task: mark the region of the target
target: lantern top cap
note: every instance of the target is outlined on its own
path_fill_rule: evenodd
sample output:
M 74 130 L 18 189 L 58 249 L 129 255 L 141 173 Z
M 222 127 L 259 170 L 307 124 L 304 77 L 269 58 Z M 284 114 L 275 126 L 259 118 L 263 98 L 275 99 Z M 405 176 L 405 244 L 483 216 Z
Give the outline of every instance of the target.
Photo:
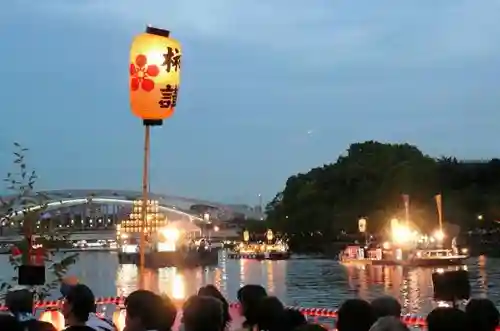
M 160 36 L 165 37 L 169 37 L 170 33 L 170 31 L 158 28 L 156 28 L 150 25 L 149 24 L 146 28 L 146 33 Z

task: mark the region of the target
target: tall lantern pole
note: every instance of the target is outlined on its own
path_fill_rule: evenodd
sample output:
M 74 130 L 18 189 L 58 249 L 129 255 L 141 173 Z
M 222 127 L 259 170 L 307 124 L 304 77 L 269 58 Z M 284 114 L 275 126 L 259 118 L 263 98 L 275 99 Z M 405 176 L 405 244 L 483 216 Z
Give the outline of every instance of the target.
M 140 286 L 143 287 L 143 277 L 145 264 L 146 235 L 148 220 L 148 202 L 150 143 L 150 126 L 162 126 L 163 120 L 172 116 L 176 107 L 180 78 L 182 51 L 180 43 L 170 37 L 170 31 L 148 26 L 145 32 L 135 37 L 132 43 L 130 52 L 129 75 L 130 102 L 132 113 L 142 119 L 144 127 L 144 150 L 142 188 L 141 229 L 139 250 L 140 258 Z

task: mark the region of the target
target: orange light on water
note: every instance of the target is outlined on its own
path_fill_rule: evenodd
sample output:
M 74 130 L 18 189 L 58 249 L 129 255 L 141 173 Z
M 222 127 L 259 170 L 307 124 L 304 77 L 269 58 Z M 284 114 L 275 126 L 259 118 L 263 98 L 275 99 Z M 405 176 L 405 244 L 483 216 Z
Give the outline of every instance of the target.
M 186 298 L 185 281 L 183 275 L 176 273 L 175 274 L 172 281 L 172 298 L 176 300 L 183 300 Z

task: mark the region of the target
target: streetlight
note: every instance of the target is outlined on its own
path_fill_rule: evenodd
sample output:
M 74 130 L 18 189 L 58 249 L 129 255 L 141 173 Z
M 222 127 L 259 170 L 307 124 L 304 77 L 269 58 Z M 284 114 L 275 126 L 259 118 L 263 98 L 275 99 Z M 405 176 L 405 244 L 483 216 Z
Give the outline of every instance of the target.
M 169 31 L 148 26 L 145 32 L 135 37 L 132 43 L 130 52 L 129 75 L 130 102 L 132 113 L 143 120 L 145 130 L 144 141 L 144 153 L 142 187 L 143 191 L 142 202 L 142 216 L 140 240 L 140 274 L 144 274 L 145 254 L 145 225 L 147 221 L 147 213 L 149 178 L 150 130 L 150 126 L 162 126 L 163 120 L 172 116 L 177 103 L 178 91 L 180 80 L 182 50 L 179 42 L 171 38 Z

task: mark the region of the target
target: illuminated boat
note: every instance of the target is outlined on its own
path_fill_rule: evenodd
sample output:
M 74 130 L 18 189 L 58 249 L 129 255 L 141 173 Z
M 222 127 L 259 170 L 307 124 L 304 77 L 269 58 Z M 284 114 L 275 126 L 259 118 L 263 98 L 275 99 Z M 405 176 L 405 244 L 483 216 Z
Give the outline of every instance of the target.
M 359 220 L 358 226 L 360 232 L 365 234 L 366 241 L 366 245 L 353 245 L 349 246 L 339 254 L 339 261 L 344 264 L 400 265 L 405 266 L 435 266 L 458 265 L 463 264 L 468 257 L 468 251 L 466 248 L 458 249 L 455 236 L 451 241 L 451 248 L 445 248 L 447 236 L 443 230 L 442 199 L 440 194 L 435 196 L 436 203 L 439 219 L 439 227 L 431 236 L 422 234 L 416 227 L 411 225 L 410 218 L 409 195 L 403 195 L 406 219 L 405 222 L 401 222 L 397 219 L 392 219 L 390 223 L 390 231 L 391 241 L 387 241 L 380 245 L 369 242 L 369 236 L 366 235 L 366 226 L 367 220 L 363 218 Z
M 243 233 L 244 241 L 234 247 L 228 254 L 228 258 L 233 259 L 246 259 L 269 260 L 284 260 L 290 258 L 289 248 L 286 242 L 282 240 L 274 240 L 274 236 L 271 230 L 268 230 L 266 236 L 266 242 L 261 242 L 253 243 L 249 242 L 249 235 L 247 230 Z
M 437 266 L 462 265 L 468 257 L 465 250 L 462 254 L 455 253 L 452 249 L 428 249 L 406 250 L 399 248 L 388 250 L 381 248 L 368 249 L 358 245 L 350 245 L 339 256 L 339 261 L 343 264 L 383 265 L 420 266 Z
M 165 216 L 158 213 L 156 207 L 158 202 L 152 201 L 148 207 L 148 220 L 147 224 L 144 228 L 144 258 L 145 266 L 149 268 L 160 268 L 172 266 L 179 267 L 190 267 L 218 265 L 218 251 L 212 248 L 209 242 L 203 238 L 201 229 L 192 222 L 183 220 L 175 221 L 168 221 Z M 140 215 L 142 201 L 138 201 L 134 206 L 133 212 L 130 216 L 130 220 L 124 221 L 121 225 L 117 226 L 117 235 L 118 259 L 121 264 L 140 264 L 140 237 L 141 229 Z
M 348 245 L 339 255 L 339 261 L 343 264 L 398 265 L 407 266 L 436 266 L 461 265 L 469 257 L 467 248 L 459 249 L 456 245 L 456 240 L 452 240 L 452 248 L 443 248 L 443 241 L 446 236 L 442 230 L 436 230 L 432 236 L 422 235 L 417 231 L 406 225 L 402 225 L 396 220 L 391 221 L 392 235 L 392 242 L 387 241 L 380 245 L 366 242 L 366 245 Z

